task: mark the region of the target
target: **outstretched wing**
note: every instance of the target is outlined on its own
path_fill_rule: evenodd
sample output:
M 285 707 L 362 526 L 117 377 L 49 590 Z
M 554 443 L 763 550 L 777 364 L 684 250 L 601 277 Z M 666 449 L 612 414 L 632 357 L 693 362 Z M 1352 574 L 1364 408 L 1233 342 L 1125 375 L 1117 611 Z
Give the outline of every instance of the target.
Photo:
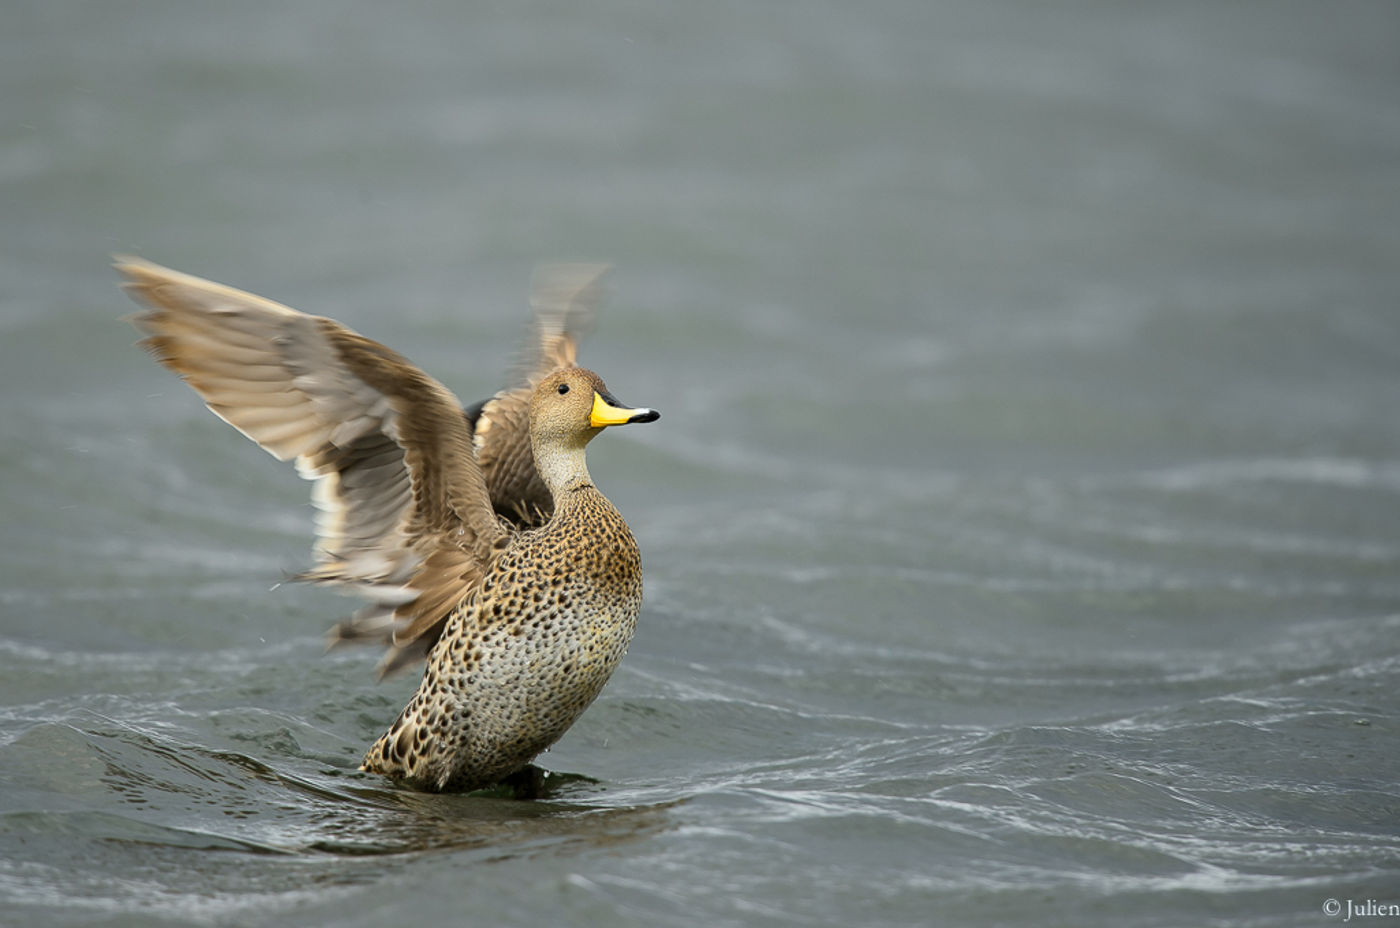
M 124 289 L 146 308 L 127 318 L 146 336 L 141 344 L 162 364 L 182 377 L 205 401 L 211 410 L 280 460 L 295 459 L 299 474 L 314 481 L 313 498 L 319 509 L 314 565 L 301 579 L 341 586 L 368 599 L 370 604 L 336 630 L 342 638 L 384 635 L 393 643 L 382 667 L 391 669 L 427 652 L 450 611 L 473 587 L 509 537 L 495 517 L 459 402 L 446 388 L 397 353 L 338 324 L 238 290 L 135 259 L 120 259 L 116 266 L 126 277 Z
M 474 430 L 474 449 L 498 514 L 523 526 L 542 524 L 552 512 L 552 499 L 535 469 L 529 438 L 528 409 L 531 396 L 538 383 L 555 370 L 575 365 L 579 342 L 592 329 L 603 293 L 603 281 L 609 266 L 600 264 L 554 264 L 537 269 L 531 289 L 532 320 L 526 348 L 513 373 L 510 386 L 467 411 L 467 418 Z

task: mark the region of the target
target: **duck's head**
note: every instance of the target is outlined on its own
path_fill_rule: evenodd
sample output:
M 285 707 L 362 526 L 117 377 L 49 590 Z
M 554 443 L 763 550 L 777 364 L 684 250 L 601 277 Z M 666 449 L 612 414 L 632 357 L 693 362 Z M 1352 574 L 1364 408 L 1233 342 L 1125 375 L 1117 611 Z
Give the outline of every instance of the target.
M 556 371 L 542 380 L 535 390 L 530 403 L 530 427 L 532 443 L 544 441 L 565 447 L 585 445 L 606 426 L 656 421 L 661 415 L 653 409 L 627 407 L 610 394 L 600 377 L 587 369 L 572 367 Z

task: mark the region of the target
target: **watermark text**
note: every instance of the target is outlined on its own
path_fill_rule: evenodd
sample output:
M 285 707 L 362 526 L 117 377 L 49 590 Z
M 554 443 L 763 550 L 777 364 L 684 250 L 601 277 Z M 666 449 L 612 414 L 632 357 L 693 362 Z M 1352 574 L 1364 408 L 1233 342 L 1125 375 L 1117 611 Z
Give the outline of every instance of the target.
M 1342 923 L 1350 922 L 1354 918 L 1382 918 L 1389 917 L 1400 918 L 1400 902 L 1385 902 L 1370 898 L 1363 900 L 1328 898 L 1322 903 L 1322 911 L 1327 917 L 1339 918 Z

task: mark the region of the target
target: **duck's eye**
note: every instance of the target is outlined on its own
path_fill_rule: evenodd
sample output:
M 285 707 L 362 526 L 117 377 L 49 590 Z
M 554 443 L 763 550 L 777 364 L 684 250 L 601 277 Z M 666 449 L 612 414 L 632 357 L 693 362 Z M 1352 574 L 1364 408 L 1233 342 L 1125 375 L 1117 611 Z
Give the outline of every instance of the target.
M 557 389 L 559 394 L 563 395 L 568 393 L 570 389 L 568 383 L 560 383 Z

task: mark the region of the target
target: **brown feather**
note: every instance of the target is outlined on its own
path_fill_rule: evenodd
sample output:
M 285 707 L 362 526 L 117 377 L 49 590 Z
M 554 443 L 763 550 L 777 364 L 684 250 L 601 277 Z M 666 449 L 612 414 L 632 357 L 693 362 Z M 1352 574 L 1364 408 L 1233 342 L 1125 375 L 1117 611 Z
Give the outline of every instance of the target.
M 594 324 L 608 266 L 599 264 L 555 264 L 538 268 L 531 286 L 532 321 L 526 347 L 514 370 L 511 387 L 501 391 L 480 406 L 474 425 L 474 450 L 485 479 L 493 489 L 492 497 L 498 515 L 524 527 L 542 525 L 554 509 L 550 495 L 536 472 L 529 437 L 529 401 L 537 384 L 555 371 L 575 365 L 579 343 Z
M 299 578 L 340 586 L 372 600 L 370 607 L 336 629 L 345 638 L 363 637 L 368 628 L 393 629 L 390 665 L 411 650 L 421 656 L 436 638 L 448 614 L 507 540 L 470 447 L 472 438 L 458 401 L 446 388 L 397 353 L 326 318 L 310 316 L 261 297 L 135 259 L 121 259 L 116 267 L 128 278 L 123 288 L 146 309 L 127 318 L 147 337 L 140 343 L 162 364 L 185 379 L 215 413 L 281 460 L 296 459 L 300 475 L 317 482 L 313 497 L 318 506 L 316 565 Z

